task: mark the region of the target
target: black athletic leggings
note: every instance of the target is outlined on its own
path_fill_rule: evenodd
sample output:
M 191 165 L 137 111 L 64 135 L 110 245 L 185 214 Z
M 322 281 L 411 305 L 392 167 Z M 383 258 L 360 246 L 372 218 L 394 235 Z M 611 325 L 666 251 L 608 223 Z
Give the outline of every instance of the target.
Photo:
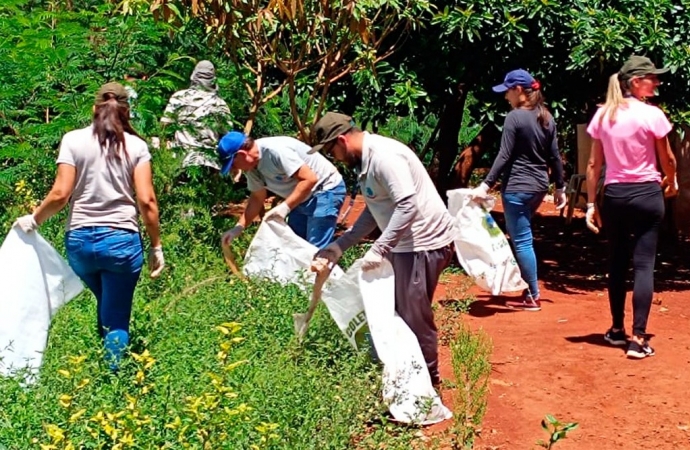
M 659 183 L 626 183 L 610 184 L 605 187 L 603 203 L 601 210 L 603 224 L 608 239 L 609 251 L 609 273 L 608 286 L 610 307 L 613 321 L 613 328 L 624 329 L 624 315 L 626 291 L 626 277 L 631 258 L 631 249 L 634 274 L 633 301 L 633 334 L 637 336 L 645 336 L 648 317 L 652 303 L 654 288 L 654 266 L 659 230 L 665 208 L 663 194 Z

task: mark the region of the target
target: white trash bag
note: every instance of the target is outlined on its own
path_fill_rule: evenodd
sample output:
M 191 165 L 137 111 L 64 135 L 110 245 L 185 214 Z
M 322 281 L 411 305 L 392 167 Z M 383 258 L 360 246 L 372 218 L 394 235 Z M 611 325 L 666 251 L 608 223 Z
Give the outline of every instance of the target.
M 256 233 L 245 256 L 243 271 L 249 277 L 264 278 L 284 284 L 293 283 L 308 291 L 313 285 L 317 275 L 309 270 L 313 259 L 318 249 L 294 233 L 287 224 L 276 221 L 263 221 Z M 340 267 L 335 265 L 322 290 L 322 299 L 337 326 L 355 348 L 360 348 L 365 342 L 365 334 L 367 330 L 366 317 L 361 297 L 358 292 L 356 277 L 344 277 L 344 273 Z M 350 295 L 355 291 L 357 295 Z M 340 279 L 338 283 L 333 282 Z
M 493 207 L 493 200 L 483 206 L 469 198 L 470 189 L 447 190 L 449 212 L 455 219 L 456 228 L 454 241 L 458 258 L 460 263 L 467 274 L 472 277 L 477 285 L 482 289 L 496 295 L 506 292 L 522 291 L 527 285 L 522 278 L 520 271 L 507 239 L 492 217 L 490 212 Z
M 13 226 L 0 248 L 0 375 L 10 376 L 19 369 L 29 369 L 29 375 L 35 375 L 40 367 L 47 342 L 48 332 L 52 318 L 60 307 L 68 302 L 84 289 L 80 280 L 54 248 L 36 232 L 27 234 Z
M 451 417 L 452 413 L 443 405 L 440 398 L 434 389 L 416 336 L 395 312 L 394 276 L 392 266 L 387 261 L 381 268 L 363 274 L 357 261 L 346 273 L 336 264 L 322 290 L 322 300 L 339 328 L 355 348 L 368 348 L 369 344 L 365 334 L 370 334 L 378 356 L 384 365 L 383 382 L 383 397 L 396 421 L 424 425 L 436 423 Z M 317 276 L 309 270 L 317 248 L 296 235 L 286 224 L 276 221 L 264 221 L 260 226 L 246 254 L 243 271 L 247 276 L 270 279 L 284 284 L 294 283 L 308 291 Z
M 438 394 L 433 387 L 421 348 L 416 337 L 410 328 L 395 311 L 395 282 L 393 268 L 389 261 L 385 260 L 379 268 L 365 272 L 360 271 L 358 260 L 348 271 L 346 276 L 352 272 L 358 275 L 359 285 L 368 321 L 369 329 L 378 357 L 383 364 L 383 398 L 395 420 L 400 422 L 427 425 L 437 423 L 452 417 L 452 413 L 443 404 Z

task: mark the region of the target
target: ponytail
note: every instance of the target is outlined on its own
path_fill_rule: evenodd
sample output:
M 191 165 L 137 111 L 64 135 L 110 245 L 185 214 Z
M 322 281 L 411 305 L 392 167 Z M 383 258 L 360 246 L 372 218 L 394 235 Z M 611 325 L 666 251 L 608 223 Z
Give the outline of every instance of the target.
M 102 102 L 95 104 L 93 119 L 94 136 L 96 136 L 100 145 L 101 149 L 107 151 L 109 159 L 113 157 L 120 160 L 123 153 L 128 160 L 129 158 L 126 147 L 125 132 L 139 137 L 132 127 L 130 123 L 129 107 L 121 104 L 113 94 L 106 93 Z
M 624 94 L 629 91 L 629 85 L 627 81 L 620 81 L 617 73 L 610 76 L 605 102 L 602 106 L 603 112 L 600 116 L 599 120 L 601 125 L 605 116 L 608 116 L 609 122 L 614 122 L 619 108 L 627 104 Z

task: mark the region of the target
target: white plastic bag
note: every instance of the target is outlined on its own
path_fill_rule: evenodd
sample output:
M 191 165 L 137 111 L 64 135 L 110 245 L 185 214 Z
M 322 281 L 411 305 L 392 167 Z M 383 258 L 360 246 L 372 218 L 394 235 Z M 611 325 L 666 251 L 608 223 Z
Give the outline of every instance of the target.
M 334 267 L 328 280 L 323 287 L 322 300 L 327 307 L 331 316 L 350 343 L 357 348 L 366 348 L 367 343 L 366 334 L 370 333 L 379 358 L 384 365 L 383 382 L 383 397 L 396 421 L 405 423 L 428 424 L 436 423 L 451 417 L 451 413 L 443 404 L 434 389 L 416 336 L 395 312 L 395 296 L 393 267 L 386 261 L 381 268 L 363 274 L 357 261 L 345 274 L 339 266 Z M 248 276 L 265 278 L 284 283 L 294 283 L 308 290 L 317 276 L 308 270 L 317 248 L 299 237 L 285 224 L 276 221 L 264 221 L 258 229 L 245 258 L 243 271 Z
M 359 260 L 350 268 L 345 276 L 351 272 L 358 274 L 359 288 L 362 296 L 371 335 L 377 354 L 383 365 L 383 397 L 394 419 L 400 422 L 427 425 L 437 423 L 452 417 L 452 413 L 444 406 L 433 386 L 418 340 L 410 328 L 395 311 L 395 280 L 392 266 L 386 259 L 381 266 L 374 270 L 363 272 L 359 268 Z
M 47 340 L 50 323 L 58 309 L 80 293 L 84 289 L 81 281 L 52 246 L 36 232 L 27 234 L 20 230 L 12 227 L 0 248 L 0 375 L 10 375 L 18 369 L 29 368 L 29 374 L 36 374 L 40 367 Z
M 245 256 L 243 271 L 247 276 L 265 278 L 285 284 L 292 283 L 302 287 L 305 291 L 310 289 L 317 275 L 309 270 L 312 260 L 318 249 L 314 246 L 298 236 L 284 223 L 277 221 L 263 221 L 256 233 Z M 336 265 L 331 272 L 329 279 L 323 287 L 322 300 L 339 328 L 354 347 L 359 348 L 364 344 L 367 327 L 363 303 L 358 289 L 356 276 L 345 277 L 341 268 Z
M 498 295 L 504 292 L 520 291 L 528 287 L 522 277 L 508 240 L 495 222 L 490 213 L 493 203 L 483 206 L 471 200 L 469 195 L 470 189 L 447 190 L 449 212 L 455 219 L 456 227 L 454 240 L 458 259 L 463 268 L 475 281 L 480 288 L 489 292 L 493 295 Z

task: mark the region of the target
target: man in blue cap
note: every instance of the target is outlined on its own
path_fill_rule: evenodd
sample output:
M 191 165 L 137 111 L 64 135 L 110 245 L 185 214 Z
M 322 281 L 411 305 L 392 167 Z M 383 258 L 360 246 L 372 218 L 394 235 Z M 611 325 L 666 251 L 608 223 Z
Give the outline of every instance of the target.
M 228 133 L 220 139 L 217 149 L 218 156 L 221 164 L 221 175 L 225 176 L 232 170 L 242 170 L 245 174 L 250 195 L 245 209 L 236 226 L 223 235 L 222 241 L 225 245 L 241 234 L 260 212 L 269 190 L 285 200 L 273 208 L 265 215 L 264 220 L 284 220 L 296 234 L 319 248 L 327 246 L 333 238 L 337 223 L 339 212 L 346 194 L 346 187 L 342 177 L 334 165 L 321 154 L 309 154 L 311 147 L 292 137 L 283 136 L 254 139 L 240 132 L 234 131 Z

